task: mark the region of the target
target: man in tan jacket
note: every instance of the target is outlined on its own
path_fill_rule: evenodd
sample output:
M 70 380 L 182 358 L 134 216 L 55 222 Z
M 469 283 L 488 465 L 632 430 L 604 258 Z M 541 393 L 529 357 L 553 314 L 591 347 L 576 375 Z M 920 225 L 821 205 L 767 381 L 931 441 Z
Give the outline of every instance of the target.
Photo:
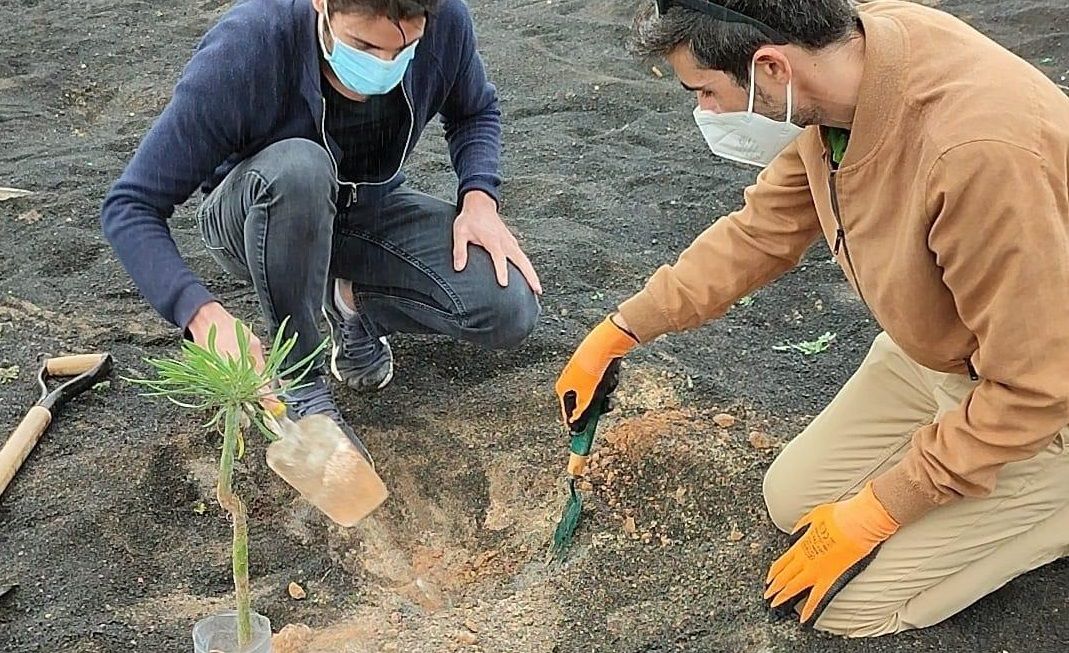
M 880 0 L 856 6 L 845 0 L 652 0 L 655 4 L 635 18 L 634 41 L 639 54 L 665 56 L 685 88 L 697 94 L 696 122 L 714 154 L 763 167 L 740 210 L 716 221 L 670 266 L 660 267 L 642 290 L 588 334 L 556 383 L 564 419 L 574 429 L 584 426 L 593 405 L 614 388 L 618 361 L 632 348 L 664 334 L 694 328 L 723 315 L 738 299 L 784 274 L 821 238 L 882 328 L 861 366 L 827 408 L 782 451 L 767 473 L 763 494 L 773 523 L 792 534 L 791 545 L 769 570 L 764 596 L 775 609 L 795 608 L 807 625 L 850 636 L 876 636 L 936 624 L 1029 570 L 1069 554 L 1069 145 L 1069 98 L 1035 68 L 945 12 L 895 0 Z

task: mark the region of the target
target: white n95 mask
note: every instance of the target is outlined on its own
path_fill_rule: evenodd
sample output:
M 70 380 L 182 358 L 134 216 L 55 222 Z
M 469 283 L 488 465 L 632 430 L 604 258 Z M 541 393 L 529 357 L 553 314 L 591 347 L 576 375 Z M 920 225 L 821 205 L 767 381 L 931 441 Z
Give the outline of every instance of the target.
M 793 97 L 791 82 L 787 84 L 786 122 L 780 122 L 754 112 L 755 88 L 756 90 L 754 62 L 751 60 L 748 109 L 743 112 L 718 113 L 695 108 L 694 119 L 713 154 L 737 162 L 765 168 L 776 156 L 802 133 L 805 129 L 792 123 Z

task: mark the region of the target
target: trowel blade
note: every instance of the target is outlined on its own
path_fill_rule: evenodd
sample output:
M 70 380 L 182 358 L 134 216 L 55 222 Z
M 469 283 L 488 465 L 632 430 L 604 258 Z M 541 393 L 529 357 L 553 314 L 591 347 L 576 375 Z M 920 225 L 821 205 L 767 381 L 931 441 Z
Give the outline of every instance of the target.
M 270 468 L 327 516 L 340 525 L 348 527 L 353 526 L 378 508 L 388 498 L 388 491 L 373 467 L 332 419 L 322 414 L 312 414 L 298 421 L 280 424 L 281 439 L 268 446 L 267 461 Z
M 8 585 L 0 585 L 0 599 L 19 586 L 17 584 L 12 584 Z

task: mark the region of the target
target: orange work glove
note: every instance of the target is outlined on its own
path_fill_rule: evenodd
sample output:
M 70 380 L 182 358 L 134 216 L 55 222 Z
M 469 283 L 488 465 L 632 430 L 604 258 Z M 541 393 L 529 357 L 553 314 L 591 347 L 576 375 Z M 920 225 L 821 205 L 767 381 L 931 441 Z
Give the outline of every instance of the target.
M 799 620 L 805 625 L 812 625 L 837 593 L 871 562 L 881 544 L 898 530 L 899 525 L 888 513 L 873 493 L 871 480 L 855 497 L 839 502 L 817 506 L 797 523 L 792 534 L 792 547 L 772 565 L 766 581 L 765 599 L 771 599 L 770 607 L 775 609 L 790 601 L 792 605 L 807 596 Z
M 583 431 L 590 414 L 589 409 L 596 399 L 600 402 L 616 388 L 619 360 L 638 344 L 637 340 L 614 323 L 609 316 L 587 335 L 564 368 L 555 386 L 565 423 L 574 431 Z

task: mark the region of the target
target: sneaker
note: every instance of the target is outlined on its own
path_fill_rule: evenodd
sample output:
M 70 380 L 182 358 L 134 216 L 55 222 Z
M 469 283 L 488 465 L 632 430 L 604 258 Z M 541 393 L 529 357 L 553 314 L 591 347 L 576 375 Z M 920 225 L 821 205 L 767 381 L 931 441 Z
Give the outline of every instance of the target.
M 333 397 L 328 377 L 324 374 L 307 377 L 297 384 L 297 388 L 281 394 L 279 398 L 286 404 L 288 417 L 295 422 L 304 417 L 309 415 L 322 413 L 331 418 L 341 429 L 364 457 L 374 466 L 374 462 L 368 450 L 345 420 Z
M 393 379 L 393 359 L 391 349 L 385 337 L 376 337 L 369 333 L 359 315 L 354 313 L 347 317 L 337 305 L 340 300 L 331 292 L 331 297 L 322 310 L 329 324 L 332 344 L 331 361 L 331 371 L 337 379 L 356 391 L 381 390 Z

